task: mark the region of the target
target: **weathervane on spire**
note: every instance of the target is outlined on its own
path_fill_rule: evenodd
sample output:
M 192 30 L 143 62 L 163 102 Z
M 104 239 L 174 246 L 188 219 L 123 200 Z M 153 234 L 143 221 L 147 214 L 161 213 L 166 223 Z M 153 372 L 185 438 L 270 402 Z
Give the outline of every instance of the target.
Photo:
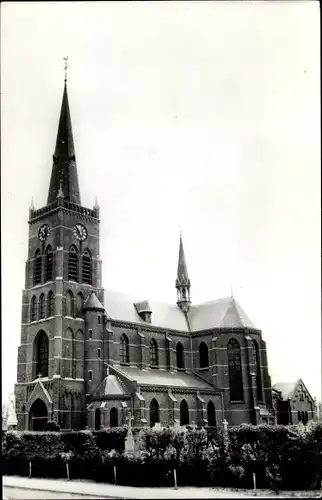
M 69 66 L 67 63 L 68 61 L 68 56 L 64 57 L 63 56 L 63 60 L 65 61 L 64 72 L 65 70 L 65 83 L 67 80 L 67 70 Z

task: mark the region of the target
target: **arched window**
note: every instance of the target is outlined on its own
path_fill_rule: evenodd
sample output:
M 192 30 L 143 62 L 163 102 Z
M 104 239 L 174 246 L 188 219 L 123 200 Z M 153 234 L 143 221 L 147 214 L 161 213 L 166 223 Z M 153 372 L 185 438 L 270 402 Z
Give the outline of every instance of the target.
M 129 342 L 128 338 L 124 333 L 121 337 L 120 342 L 120 362 L 123 363 L 128 363 L 130 362 L 129 349 Z
M 190 424 L 189 423 L 189 410 L 187 402 L 183 399 L 180 405 L 180 424 L 181 426 Z
M 36 368 L 36 372 L 33 377 L 36 378 L 40 373 L 42 377 L 48 377 L 48 365 L 49 357 L 48 353 L 49 351 L 48 338 L 44 331 L 40 331 L 35 339 Z
M 36 298 L 34 295 L 31 300 L 30 313 L 30 321 L 32 322 L 37 320 L 37 311 L 36 302 Z
M 68 266 L 68 280 L 78 282 L 78 255 L 77 248 L 73 245 L 72 245 L 69 251 Z
M 150 426 L 153 427 L 155 426 L 155 423 L 159 423 L 160 422 L 160 418 L 159 405 L 156 399 L 154 397 L 151 401 L 150 406 Z
M 304 411 L 301 411 L 301 421 L 302 421 L 305 426 L 306 424 L 305 415 Z
M 208 368 L 209 366 L 209 362 L 208 349 L 207 345 L 203 342 L 199 345 L 199 360 L 200 368 Z
M 51 317 L 54 316 L 55 312 L 54 309 L 55 304 L 54 295 L 52 291 L 51 290 L 48 294 L 47 299 L 47 317 Z
M 53 259 L 52 248 L 49 244 L 46 250 L 45 263 L 45 280 L 48 281 L 52 281 L 53 277 Z
M 87 249 L 85 249 L 82 259 L 82 279 L 83 283 L 92 284 L 92 261 L 90 251 Z
M 72 334 L 72 351 L 71 355 L 72 359 L 72 378 L 76 378 L 76 344 L 75 335 L 73 331 Z
M 207 407 L 207 415 L 208 425 L 214 427 L 216 426 L 216 413 L 214 403 L 211 401 L 209 401 Z
M 262 401 L 263 399 L 262 383 L 261 372 L 261 367 L 259 349 L 258 345 L 256 341 L 257 340 L 253 340 L 255 354 L 256 372 L 256 377 L 257 397 L 258 401 Z
M 74 297 L 71 291 L 68 291 L 66 294 L 66 316 L 74 317 Z
M 83 313 L 84 297 L 82 293 L 80 291 L 77 295 L 76 304 L 77 311 L 76 316 L 80 318 L 83 317 Z
M 40 250 L 38 249 L 35 254 L 34 267 L 34 285 L 41 283 L 42 279 L 42 259 Z
M 89 369 L 88 374 L 89 381 L 92 381 L 92 370 L 90 370 Z
M 100 430 L 101 422 L 101 413 L 99 408 L 98 407 L 95 411 L 95 430 Z
M 301 422 L 302 420 L 302 418 L 301 411 L 298 411 L 298 422 Z
M 41 294 L 39 298 L 38 311 L 38 315 L 39 319 L 41 319 L 45 318 L 45 298 L 44 294 Z
M 240 348 L 239 344 L 236 339 L 231 339 L 228 344 L 227 348 L 228 356 L 229 379 L 230 389 L 230 399 L 233 401 L 243 401 L 244 399 L 242 378 L 242 374 L 241 359 Z
M 183 345 L 179 342 L 176 347 L 176 351 L 177 367 L 179 369 L 183 369 L 185 368 L 184 357 L 184 350 Z
M 150 343 L 150 365 L 153 366 L 158 366 L 158 346 L 156 340 L 153 338 Z
M 117 408 L 113 407 L 110 411 L 110 427 L 118 427 L 118 413 Z
M 308 413 L 309 412 L 305 411 L 305 423 L 307 424 L 309 419 L 308 418 Z

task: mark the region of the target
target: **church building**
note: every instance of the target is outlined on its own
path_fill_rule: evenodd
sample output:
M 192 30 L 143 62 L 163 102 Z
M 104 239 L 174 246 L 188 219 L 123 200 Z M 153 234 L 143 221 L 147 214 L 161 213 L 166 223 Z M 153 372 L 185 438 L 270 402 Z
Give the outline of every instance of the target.
M 18 349 L 17 382 L 15 386 L 17 429 L 42 430 L 48 420 L 55 420 L 63 430 L 122 426 L 131 419 L 133 426 L 177 425 L 220 426 L 225 418 L 232 425 L 243 423 L 274 423 L 271 382 L 268 370 L 266 346 L 261 333 L 232 296 L 196 305 L 190 299 L 191 287 L 182 239 L 180 235 L 177 276 L 175 281 L 176 303 L 164 304 L 149 299 L 143 300 L 113 291 L 104 291 L 101 276 L 99 207 L 87 208 L 82 206 L 67 89 L 67 83 L 65 79 L 57 136 L 46 206 L 36 209 L 32 206 L 29 211 L 29 243 L 22 303 L 21 341 Z

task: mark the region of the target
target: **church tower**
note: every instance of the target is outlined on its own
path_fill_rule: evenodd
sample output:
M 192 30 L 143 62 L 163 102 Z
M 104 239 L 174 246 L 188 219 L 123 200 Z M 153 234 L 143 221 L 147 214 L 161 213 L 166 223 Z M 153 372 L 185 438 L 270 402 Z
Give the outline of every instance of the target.
M 29 241 L 22 306 L 21 342 L 18 351 L 17 383 L 15 388 L 18 429 L 41 430 L 48 420 L 55 420 L 62 429 L 80 429 L 86 425 L 86 396 L 94 390 L 103 373 L 104 293 L 101 282 L 101 263 L 99 253 L 99 208 L 97 204 L 91 209 L 82 206 L 79 185 L 66 78 L 64 88 L 47 202 L 44 207 L 37 209 L 32 205 L 29 211 Z

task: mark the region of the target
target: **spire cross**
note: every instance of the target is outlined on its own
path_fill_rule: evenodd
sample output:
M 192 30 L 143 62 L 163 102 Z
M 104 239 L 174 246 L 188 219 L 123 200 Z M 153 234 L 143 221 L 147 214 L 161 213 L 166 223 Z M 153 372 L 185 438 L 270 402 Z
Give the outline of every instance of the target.
M 40 374 L 39 372 L 37 376 L 38 378 L 39 380 L 42 376 L 41 372 Z
M 67 80 L 67 70 L 69 66 L 67 63 L 68 59 L 68 56 L 64 57 L 63 56 L 63 60 L 65 61 L 64 69 L 65 73 L 65 83 Z

